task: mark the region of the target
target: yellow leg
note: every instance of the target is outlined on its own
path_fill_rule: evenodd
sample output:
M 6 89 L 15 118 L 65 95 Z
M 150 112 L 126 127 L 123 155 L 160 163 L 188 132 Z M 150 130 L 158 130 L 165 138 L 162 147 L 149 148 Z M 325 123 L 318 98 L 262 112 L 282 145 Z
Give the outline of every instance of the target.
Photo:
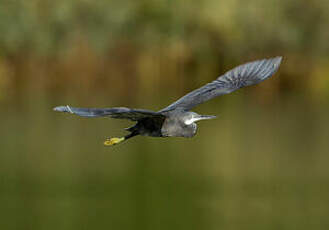
M 125 140 L 125 137 L 120 137 L 122 138 L 113 137 L 115 138 L 107 138 L 109 139 L 105 140 L 104 145 L 106 146 L 110 146 L 115 145 Z

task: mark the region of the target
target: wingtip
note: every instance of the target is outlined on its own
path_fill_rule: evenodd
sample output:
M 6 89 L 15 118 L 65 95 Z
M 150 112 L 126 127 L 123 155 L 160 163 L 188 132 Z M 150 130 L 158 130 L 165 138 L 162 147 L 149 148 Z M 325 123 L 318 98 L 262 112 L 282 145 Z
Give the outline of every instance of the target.
M 58 106 L 56 107 L 55 108 L 54 106 L 53 111 L 60 112 L 62 111 L 64 106 Z
M 272 58 L 273 64 L 277 67 L 279 67 L 282 61 L 283 57 L 282 56 L 279 56 Z
M 66 106 L 58 106 L 53 108 L 53 111 L 60 112 L 68 112 L 72 113 L 72 112 L 69 106 L 68 105 Z

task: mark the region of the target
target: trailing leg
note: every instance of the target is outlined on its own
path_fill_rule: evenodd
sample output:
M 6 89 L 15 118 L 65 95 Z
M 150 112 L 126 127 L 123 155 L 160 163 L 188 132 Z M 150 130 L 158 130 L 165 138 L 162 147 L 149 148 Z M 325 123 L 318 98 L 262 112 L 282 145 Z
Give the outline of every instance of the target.
M 137 135 L 139 134 L 137 132 L 133 132 L 123 137 L 117 137 L 109 138 L 104 141 L 104 145 L 107 146 L 112 146 L 120 143 L 127 140 L 128 139 Z

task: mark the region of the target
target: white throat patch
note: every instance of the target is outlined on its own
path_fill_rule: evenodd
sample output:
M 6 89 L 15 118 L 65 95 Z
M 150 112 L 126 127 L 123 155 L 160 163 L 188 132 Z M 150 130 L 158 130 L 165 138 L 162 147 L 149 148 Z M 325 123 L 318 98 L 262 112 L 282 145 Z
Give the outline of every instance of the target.
M 187 125 L 190 125 L 196 121 L 203 119 L 201 118 L 196 118 L 192 117 L 191 119 L 185 120 L 185 122 L 183 122 Z

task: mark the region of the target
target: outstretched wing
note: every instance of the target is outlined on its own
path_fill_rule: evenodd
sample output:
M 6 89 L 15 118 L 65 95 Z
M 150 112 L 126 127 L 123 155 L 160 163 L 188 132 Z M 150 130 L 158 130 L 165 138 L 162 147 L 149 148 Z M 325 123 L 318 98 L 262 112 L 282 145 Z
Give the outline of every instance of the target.
M 247 63 L 234 68 L 218 78 L 202 87 L 195 90 L 189 93 L 167 107 L 161 110 L 160 112 L 164 112 L 178 108 L 189 110 L 195 106 L 209 100 L 213 98 L 221 95 L 230 93 L 242 87 L 256 84 L 268 78 L 274 74 L 278 69 L 282 59 L 282 57 L 277 57 L 269 59 L 265 59 Z
M 79 108 L 68 106 L 59 106 L 54 108 L 55 111 L 71 113 L 71 114 L 75 114 L 82 117 L 100 117 L 107 116 L 113 118 L 122 119 L 126 119 L 134 121 L 138 121 L 144 118 L 164 118 L 164 115 L 163 115 L 159 113 L 147 110 L 137 109 L 132 109 L 123 107 L 105 108 Z

